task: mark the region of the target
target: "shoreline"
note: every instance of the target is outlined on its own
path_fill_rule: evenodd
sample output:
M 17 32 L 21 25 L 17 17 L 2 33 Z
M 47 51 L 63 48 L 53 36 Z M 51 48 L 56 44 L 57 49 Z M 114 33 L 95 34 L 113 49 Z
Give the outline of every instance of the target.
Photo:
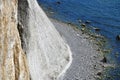
M 64 1 L 59 4 L 58 5 L 56 1 L 51 1 L 54 3 L 48 3 L 50 2 L 49 1 L 43 2 L 45 1 L 37 1 L 42 4 L 39 5 L 42 5 L 43 9 L 49 17 L 53 18 L 54 20 L 54 18 L 60 22 L 67 24 L 76 24 L 80 27 L 79 23 L 84 22 L 86 25 L 87 23 L 87 28 L 89 28 L 88 31 L 91 27 L 92 28 L 92 32 L 96 34 L 94 35 L 92 35 L 88 33 L 90 32 L 84 33 L 89 35 L 91 36 L 87 38 L 92 38 L 89 40 L 94 39 L 93 43 L 98 47 L 100 47 L 96 50 L 100 52 L 101 50 L 102 55 L 106 58 L 105 62 L 106 62 L 103 66 L 105 65 L 105 67 L 103 73 L 102 79 L 111 79 L 109 78 L 113 79 L 118 78 L 119 80 L 119 72 L 120 72 L 118 66 L 119 68 L 119 41 L 116 40 L 116 36 L 120 33 L 117 32 L 119 32 L 117 24 L 116 22 L 117 22 L 116 20 L 112 19 L 110 21 L 105 17 L 103 16 L 105 15 L 97 15 L 97 16 L 102 18 L 100 19 L 91 17 L 89 16 L 94 16 L 94 14 L 90 13 L 90 14 L 83 10 L 83 11 L 81 10 L 86 8 L 82 6 L 79 8 L 78 8 L 77 7 L 79 7 L 80 5 L 73 6 L 73 4 L 74 3 L 77 4 L 75 3 L 79 4 L 77 2 L 73 1 L 72 2 L 69 7 L 71 7 L 69 8 L 68 7 L 69 6 L 67 6 L 63 4 L 67 4 L 69 5 L 66 1 Z M 99 33 L 101 37 L 102 36 L 105 41 L 106 39 L 106 43 L 105 44 L 103 40 L 102 39 L 103 38 L 99 38 L 100 39 L 102 40 L 98 40 L 97 41 L 98 37 L 96 40 L 96 35 L 99 35 Z M 75 8 L 75 11 L 70 11 L 72 10 L 70 8 L 73 8 L 75 6 L 78 10 L 78 12 Z M 91 8 L 90 10 L 94 9 L 98 9 L 93 7 L 89 7 Z M 84 6 L 87 6 L 86 9 L 87 10 L 89 6 L 87 3 L 87 5 Z M 106 64 L 110 66 L 108 66 L 106 67 Z M 56 5 L 53 4 L 56 2 Z M 104 19 L 107 19 L 105 22 Z M 110 76 L 114 76 L 115 77 L 110 77 Z M 86 2 L 82 2 L 84 3 L 86 4 Z M 113 25 L 114 27 L 114 31 L 113 29 Z M 95 13 L 98 11 L 93 12 Z M 112 20 L 113 24 L 111 22 Z M 115 20 L 115 25 L 114 23 Z M 117 28 L 115 28 L 116 27 L 117 25 Z M 82 30 L 81 27 L 80 29 Z M 110 74 L 113 73 L 115 74 Z M 49 2 L 47 3 L 45 2 Z M 93 2 L 92 4 L 94 4 Z M 107 5 L 106 3 L 105 5 Z M 63 9 L 64 7 L 64 11 Z M 103 10 L 105 10 L 104 8 Z M 112 33 L 112 29 L 113 31 Z M 117 69 L 118 71 L 116 71 Z M 107 24 L 109 25 L 106 25 Z M 84 31 L 84 28 L 83 29 Z M 92 36 L 94 37 L 91 37 Z M 114 72 L 115 71 L 117 72 Z
M 101 62 L 99 61 L 103 59 L 103 54 L 100 53 L 102 52 L 97 51 L 98 47 L 93 41 L 94 40 L 90 39 L 89 38 L 90 35 L 82 34 L 82 31 L 76 28 L 73 25 L 61 22 L 62 21 L 58 21 L 54 19 L 50 18 L 51 21 L 59 33 L 66 42 L 70 47 L 71 50 L 73 54 L 72 55 L 72 59 L 70 67 L 69 67 L 64 75 L 65 76 L 60 77 L 60 80 L 92 80 L 101 79 L 101 76 L 104 69 L 104 65 L 108 66 L 108 65 Z

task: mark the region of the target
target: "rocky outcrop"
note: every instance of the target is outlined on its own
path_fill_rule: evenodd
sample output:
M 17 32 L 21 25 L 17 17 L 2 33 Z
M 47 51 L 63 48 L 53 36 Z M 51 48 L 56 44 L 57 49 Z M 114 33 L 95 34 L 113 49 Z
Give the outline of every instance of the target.
M 0 0 L 0 80 L 55 80 L 62 76 L 71 63 L 71 52 L 68 45 L 66 44 L 53 25 L 39 6 L 36 0 Z
M 19 33 L 17 27 L 17 8 L 18 4 L 17 0 L 0 0 L 0 80 L 29 80 L 29 73 L 26 60 L 26 57 L 21 47 L 21 41 L 19 35 Z
M 70 63 L 71 59 L 70 56 L 71 52 L 68 46 L 64 41 L 57 31 L 53 25 L 47 17 L 43 11 L 39 6 L 36 0 L 19 0 L 18 8 L 18 12 L 19 28 L 22 35 L 21 34 L 22 45 L 25 52 L 26 52 L 28 64 L 30 72 L 31 78 L 33 80 L 58 80 L 56 79 L 60 77 L 59 76 L 63 75 L 63 74 L 69 66 L 71 62 Z

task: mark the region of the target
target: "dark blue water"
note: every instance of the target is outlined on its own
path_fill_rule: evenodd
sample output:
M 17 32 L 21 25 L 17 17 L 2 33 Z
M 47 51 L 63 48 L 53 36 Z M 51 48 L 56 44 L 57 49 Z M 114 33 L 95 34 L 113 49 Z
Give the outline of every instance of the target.
M 112 78 L 108 77 L 105 78 L 105 80 L 120 80 L 120 41 L 117 41 L 116 38 L 117 35 L 120 34 L 120 0 L 38 0 L 38 1 L 40 4 L 44 9 L 44 10 L 50 14 L 52 13 L 49 12 L 54 12 L 53 15 L 50 15 L 50 17 L 66 22 L 70 22 L 77 25 L 79 24 L 78 21 L 78 19 L 82 19 L 80 20 L 84 21 L 88 20 L 91 21 L 91 24 L 89 25 L 94 26 L 99 28 L 102 30 L 99 33 L 104 36 L 108 39 L 109 45 L 112 49 L 112 51 L 109 56 L 109 63 L 116 64 L 116 68 L 110 68 L 107 75 L 112 76 Z M 61 4 L 57 4 L 57 1 L 61 2 L 59 3 Z M 117 54 L 117 58 L 116 56 Z

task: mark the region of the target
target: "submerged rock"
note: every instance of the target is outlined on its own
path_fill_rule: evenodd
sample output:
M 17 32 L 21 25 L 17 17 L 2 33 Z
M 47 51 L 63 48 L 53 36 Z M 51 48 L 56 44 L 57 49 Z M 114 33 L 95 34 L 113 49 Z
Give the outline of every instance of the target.
M 86 27 L 86 24 L 82 23 L 81 25 L 82 27 Z
M 94 28 L 95 31 L 100 31 L 100 28 Z
M 90 24 L 92 22 L 88 20 L 84 22 L 87 24 Z
M 55 2 L 58 4 L 61 4 L 61 2 L 59 1 Z
M 116 40 L 120 40 L 120 35 L 117 35 L 116 38 Z
M 106 63 L 107 63 L 107 58 L 105 56 L 101 61 L 101 62 Z
M 78 22 L 81 23 L 82 23 L 82 20 L 78 19 Z

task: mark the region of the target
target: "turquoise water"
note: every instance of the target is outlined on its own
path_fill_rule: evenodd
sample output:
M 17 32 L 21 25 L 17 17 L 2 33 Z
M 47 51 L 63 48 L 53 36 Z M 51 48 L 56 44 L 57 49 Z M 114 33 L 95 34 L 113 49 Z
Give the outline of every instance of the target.
M 120 0 L 37 0 L 47 13 L 51 14 L 53 15 L 49 15 L 50 17 L 66 22 L 70 22 L 74 24 L 79 25 L 78 19 L 81 19 L 84 23 L 87 20 L 91 21 L 90 26 L 94 26 L 100 28 L 101 30 L 101 31 L 97 33 L 100 34 L 104 36 L 108 39 L 110 49 L 111 47 L 112 49 L 112 51 L 109 56 L 108 61 L 108 62 L 112 64 L 116 64 L 116 68 L 111 68 L 107 71 L 107 75 L 109 75 L 109 77 L 106 77 L 105 80 L 120 80 L 120 41 L 117 41 L 116 38 L 117 35 L 120 34 Z M 117 58 L 116 56 L 117 53 Z

